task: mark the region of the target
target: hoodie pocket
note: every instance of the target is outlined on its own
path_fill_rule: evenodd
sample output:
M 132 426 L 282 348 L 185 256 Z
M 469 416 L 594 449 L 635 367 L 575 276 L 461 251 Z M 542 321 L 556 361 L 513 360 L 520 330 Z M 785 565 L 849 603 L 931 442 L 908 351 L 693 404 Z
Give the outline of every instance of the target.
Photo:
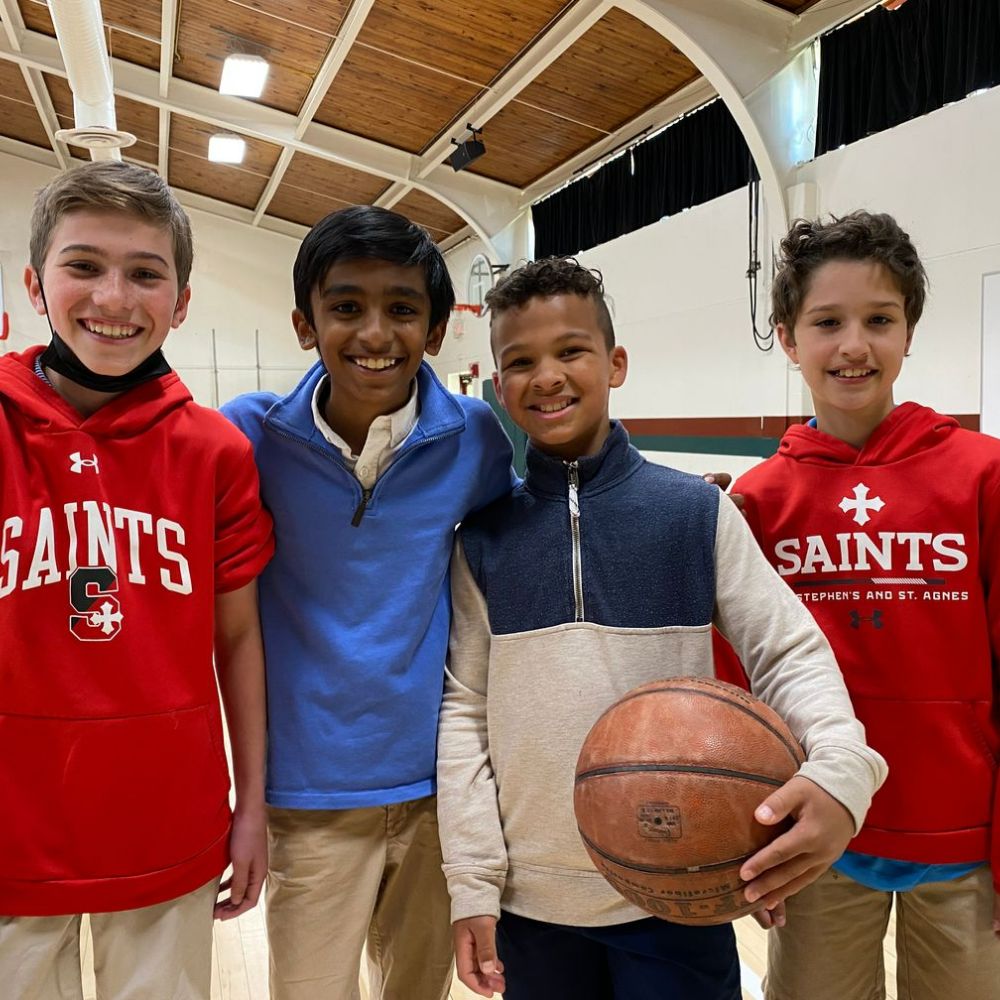
M 930 833 L 974 828 L 989 824 L 997 764 L 986 735 L 976 717 L 974 705 L 961 701 L 913 701 L 868 699 L 852 696 L 858 716 L 864 723 L 868 743 L 885 756 L 890 770 L 885 784 L 875 796 L 865 826 L 886 830 Z
M 169 868 L 199 855 L 226 833 L 229 821 L 228 769 L 220 747 L 218 712 L 203 706 L 158 715 L 83 721 L 0 715 L 0 797 L 6 816 L 0 824 L 0 878 L 22 882 L 106 879 L 141 875 Z

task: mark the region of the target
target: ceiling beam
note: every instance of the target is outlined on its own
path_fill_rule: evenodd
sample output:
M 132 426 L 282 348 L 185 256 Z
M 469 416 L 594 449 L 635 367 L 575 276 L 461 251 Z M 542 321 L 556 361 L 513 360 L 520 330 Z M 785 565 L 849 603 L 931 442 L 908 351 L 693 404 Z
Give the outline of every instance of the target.
M 793 50 L 810 42 L 820 35 L 880 4 L 874 0 L 822 0 L 797 17 L 789 33 L 788 46 Z
M 175 196 L 184 207 L 249 225 L 252 221 L 254 210 L 231 204 L 207 196 L 181 189 L 174 189 Z M 266 216 L 257 228 L 289 237 L 299 242 L 308 232 L 310 228 L 287 220 Z
M 17 5 L 11 0 L 0 0 L 0 15 L 8 45 L 15 51 L 21 51 L 21 40 L 26 30 L 23 18 Z
M 409 181 L 415 160 L 413 155 L 396 148 L 314 122 L 309 123 L 297 139 L 298 117 L 245 99 L 219 94 L 217 90 L 174 77 L 170 80 L 167 97 L 159 96 L 159 72 L 115 58 L 111 59 L 116 94 L 232 131 L 394 181 Z M 16 51 L 6 39 L 0 37 L 0 58 L 64 78 L 66 74 L 57 40 L 41 33 L 26 31 L 21 51 Z M 516 195 L 519 189 L 486 178 L 476 177 L 484 192 Z
M 412 185 L 401 182 L 396 182 L 389 187 L 376 199 L 375 204 L 380 207 L 391 209 L 403 199 L 410 190 L 412 190 Z
M 62 170 L 68 169 L 73 160 L 66 145 L 55 136 L 61 127 L 45 83 L 40 72 L 22 66 L 21 70 L 55 155 Z
M 506 106 L 611 10 L 616 6 L 612 0 L 579 0 L 545 32 L 488 88 L 487 93 L 477 100 L 453 120 L 421 156 L 416 166 L 416 179 L 423 179 L 443 161 L 453 148 L 452 137 L 463 130 L 468 122 L 480 128 Z
M 469 221 L 484 243 L 493 246 L 485 235 L 489 230 L 496 231 L 486 220 L 482 210 L 492 208 L 486 200 L 475 206 L 464 196 L 452 202 L 444 192 L 454 187 L 440 166 L 453 149 L 452 137 L 465 131 L 469 122 L 481 128 L 513 100 L 616 5 L 610 0 L 578 0 L 545 31 L 479 98 L 452 120 L 425 152 L 416 159 L 410 176 L 413 180 L 396 183 L 377 200 L 379 205 L 390 209 L 415 188 L 438 198 Z M 516 215 L 520 205 L 511 200 L 506 207 L 503 224 Z M 465 175 L 480 179 L 474 174 Z
M 161 0 L 160 60 L 159 75 L 159 93 L 161 98 L 165 98 L 169 92 L 169 87 L 172 76 L 176 38 L 177 17 L 179 0 Z M 158 110 L 158 171 L 163 180 L 168 182 L 169 152 L 170 111 L 162 105 Z
M 715 89 L 704 77 L 699 77 L 654 106 L 537 180 L 522 192 L 522 207 L 526 207 L 570 181 L 601 159 L 650 135 L 717 96 Z
M 50 148 L 40 147 L 11 138 L 0 135 L 0 153 L 6 154 L 31 161 L 56 170 L 60 169 L 60 164 L 54 151 Z
M 300 152 L 394 182 L 409 183 L 442 201 L 468 221 L 488 245 L 490 221 L 500 213 L 506 221 L 516 213 L 520 189 L 487 178 L 467 173 L 452 180 L 450 171 L 413 183 L 416 156 L 402 150 L 311 121 L 300 122 L 299 117 L 243 99 L 220 94 L 217 90 L 174 77 L 169 81 L 167 96 L 160 96 L 159 72 L 118 59 L 111 59 L 116 94 L 279 146 L 289 155 Z M 40 33 L 25 31 L 21 51 L 15 51 L 9 42 L 0 37 L 0 57 L 30 68 L 62 76 L 66 75 L 57 39 Z
M 60 168 L 64 170 L 69 168 L 71 157 L 65 145 L 56 138 L 56 133 L 60 127 L 51 99 L 40 73 L 23 65 L 19 68 Z M 0 14 L 8 44 L 16 51 L 20 51 L 26 30 L 22 15 L 14 0 L 0 0 Z
M 766 3 L 749 3 L 745 0 L 716 0 L 709 6 L 698 0 L 618 0 L 620 6 L 672 41 L 688 57 L 719 94 L 742 133 L 756 165 L 770 224 L 777 233 L 787 230 L 788 212 L 785 194 L 797 152 L 778 127 L 793 104 L 787 99 L 792 86 L 805 78 L 805 73 L 785 74 L 791 63 L 800 64 L 799 52 L 788 48 L 788 36 L 795 15 Z
M 296 139 L 301 139 L 342 66 L 374 4 L 375 0 L 354 0 L 338 31 L 297 116 L 297 123 L 293 133 Z M 285 147 L 254 210 L 252 225 L 259 225 L 291 162 L 293 151 Z

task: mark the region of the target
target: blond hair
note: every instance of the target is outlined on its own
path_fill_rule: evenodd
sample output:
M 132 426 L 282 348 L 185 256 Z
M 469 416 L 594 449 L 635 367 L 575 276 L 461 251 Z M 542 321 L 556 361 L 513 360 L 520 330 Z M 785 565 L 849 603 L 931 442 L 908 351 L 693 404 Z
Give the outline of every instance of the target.
M 161 177 L 151 169 L 120 161 L 109 160 L 85 163 L 60 174 L 37 194 L 31 219 L 30 264 L 40 275 L 56 227 L 65 215 L 78 211 L 110 211 L 128 215 L 170 232 L 179 292 L 188 285 L 193 257 L 193 246 L 190 222 L 186 213 Z

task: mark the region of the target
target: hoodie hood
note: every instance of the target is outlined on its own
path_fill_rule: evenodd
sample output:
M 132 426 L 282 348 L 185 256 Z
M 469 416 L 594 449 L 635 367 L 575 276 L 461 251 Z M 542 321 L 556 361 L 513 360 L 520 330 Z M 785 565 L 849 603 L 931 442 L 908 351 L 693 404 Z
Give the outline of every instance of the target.
M 960 425 L 953 417 L 942 415 L 927 407 L 911 402 L 899 404 L 881 423 L 861 449 L 808 425 L 795 425 L 787 431 L 780 442 L 778 455 L 805 463 L 836 466 L 874 466 L 891 464 L 942 444 Z
M 45 351 L 45 346 L 35 346 L 22 353 L 12 353 L 0 357 L 0 403 L 9 400 L 28 422 L 52 431 L 83 430 L 96 437 L 127 438 L 142 433 L 168 413 L 192 401 L 191 394 L 174 371 L 145 383 L 116 397 L 87 418 L 79 413 L 48 384 L 37 376 L 34 370 L 36 359 Z

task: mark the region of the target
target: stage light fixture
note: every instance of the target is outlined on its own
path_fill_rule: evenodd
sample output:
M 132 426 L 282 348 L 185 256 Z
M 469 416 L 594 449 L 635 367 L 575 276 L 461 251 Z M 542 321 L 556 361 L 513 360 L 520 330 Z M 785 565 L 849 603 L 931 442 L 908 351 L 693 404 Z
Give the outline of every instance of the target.
M 486 148 L 480 137 L 483 130 L 475 128 L 471 123 L 466 126 L 466 130 L 460 138 L 450 140 L 456 148 L 448 157 L 448 162 L 456 172 L 466 168 L 471 163 L 485 154 Z

